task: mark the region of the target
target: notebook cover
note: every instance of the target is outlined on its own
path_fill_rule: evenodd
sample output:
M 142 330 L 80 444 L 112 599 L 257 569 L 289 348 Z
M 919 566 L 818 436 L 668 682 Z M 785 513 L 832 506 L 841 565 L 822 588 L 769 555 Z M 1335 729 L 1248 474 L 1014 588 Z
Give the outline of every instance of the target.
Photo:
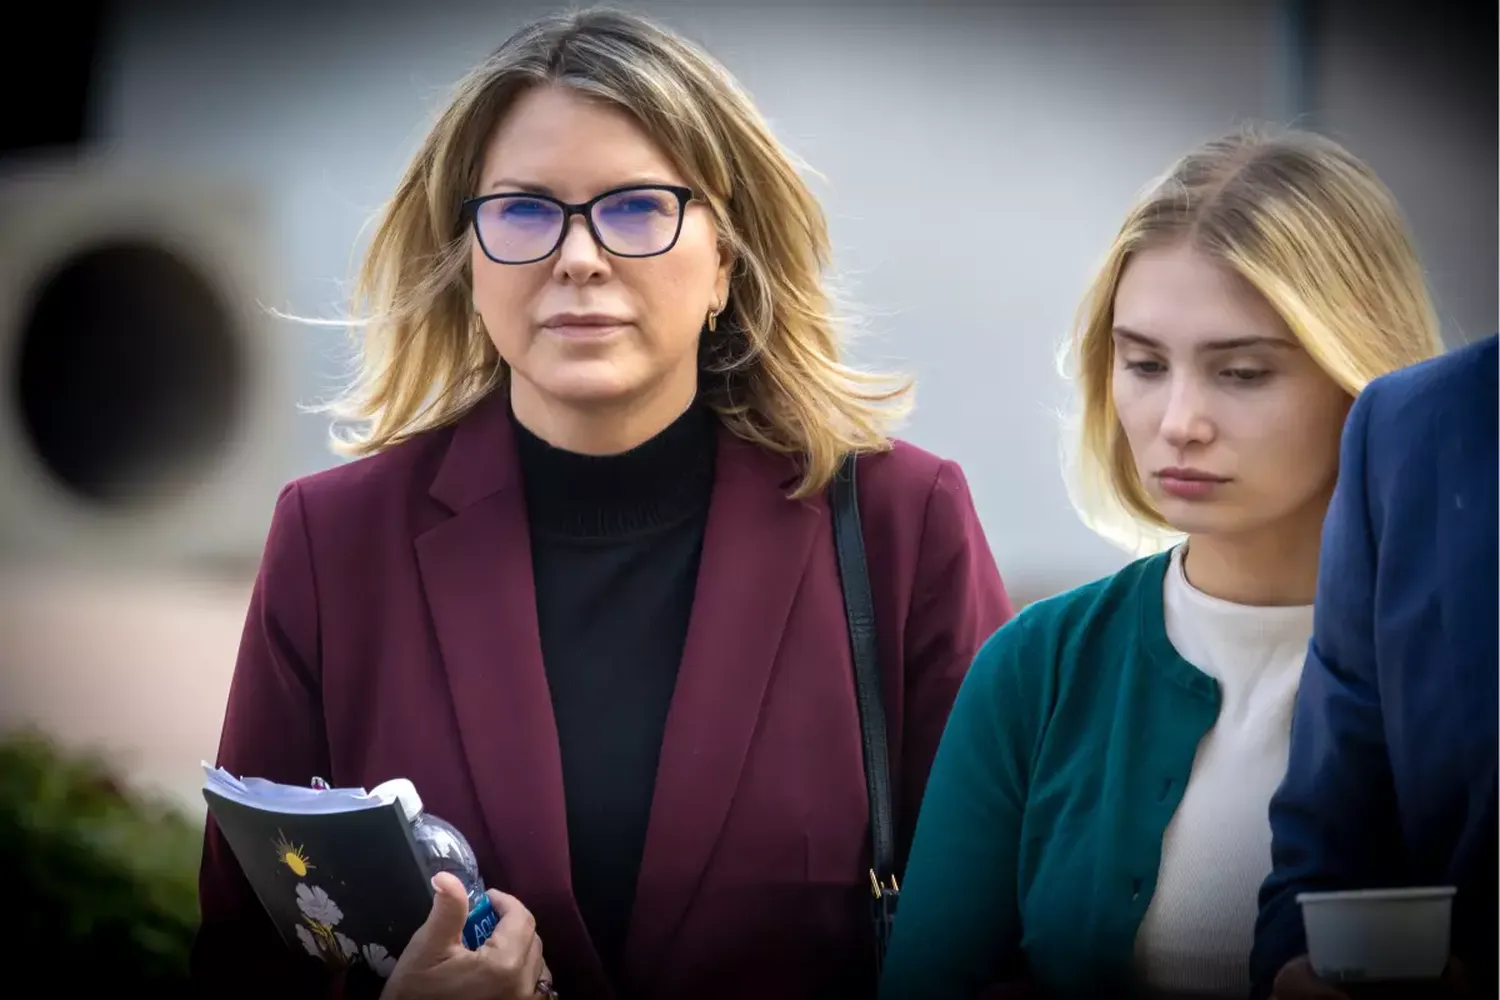
M 204 795 L 211 813 L 260 900 L 290 948 L 326 962 L 335 971 L 363 965 L 381 977 L 388 976 L 405 944 L 431 911 L 432 888 L 418 857 L 410 829 L 396 803 L 342 812 L 316 813 L 280 812 L 246 806 L 205 787 Z

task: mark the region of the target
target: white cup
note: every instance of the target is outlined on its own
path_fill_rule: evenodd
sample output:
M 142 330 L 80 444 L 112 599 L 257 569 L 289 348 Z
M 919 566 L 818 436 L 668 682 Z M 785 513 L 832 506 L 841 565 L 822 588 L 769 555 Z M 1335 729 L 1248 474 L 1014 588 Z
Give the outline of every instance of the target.
M 1332 982 L 1408 980 L 1431 980 L 1439 978 L 1448 964 L 1451 910 L 1455 887 L 1411 888 L 1299 893 L 1296 898 L 1302 912 L 1310 962 L 1319 978 Z

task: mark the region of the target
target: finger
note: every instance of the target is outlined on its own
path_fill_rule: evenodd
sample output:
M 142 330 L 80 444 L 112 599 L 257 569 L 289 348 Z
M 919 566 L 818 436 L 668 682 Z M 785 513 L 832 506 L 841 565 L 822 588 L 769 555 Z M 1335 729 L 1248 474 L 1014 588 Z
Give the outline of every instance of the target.
M 1312 974 L 1293 977 L 1286 980 L 1278 980 L 1273 988 L 1272 1000 L 1350 1000 L 1349 995 Z
M 1462 962 L 1457 956 L 1452 956 L 1442 975 L 1442 981 L 1459 994 L 1463 995 L 1469 992 L 1470 984 L 1466 968 Z
M 536 935 L 535 918 L 528 909 L 513 897 L 491 890 L 489 894 L 491 904 L 502 916 L 495 930 L 482 947 L 490 953 L 499 964 L 508 969 L 516 969 L 524 959 Z
M 437 950 L 461 944 L 461 935 L 469 911 L 467 895 L 459 879 L 450 873 L 443 872 L 434 876 L 431 881 L 434 892 L 431 909 L 426 921 L 413 936 L 413 943 L 426 950 Z
M 526 907 L 518 898 L 494 889 L 488 889 L 487 894 L 493 907 L 503 917 L 513 912 L 526 911 Z
M 489 890 L 487 894 L 492 906 L 500 917 L 495 933 L 490 940 L 504 936 L 505 940 L 513 941 L 519 946 L 525 946 L 535 933 L 535 917 L 517 898 L 495 890 Z M 518 948 L 518 954 L 525 953 Z
M 529 941 L 512 953 L 513 967 L 529 970 L 532 953 L 535 952 L 539 958 L 544 955 L 544 948 L 540 934 L 533 934 Z
M 536 992 L 543 997 L 556 997 L 557 995 L 551 972 L 544 958 L 542 962 L 541 970 L 537 981 Z
M 1305 978 L 1299 978 L 1288 983 L 1278 983 L 1274 988 L 1272 1000 L 1350 1000 L 1349 995 L 1324 981 L 1312 976 Z
M 1281 969 L 1275 978 L 1273 988 L 1273 1000 L 1348 1000 L 1347 995 L 1330 984 L 1318 978 L 1305 954 L 1289 962 Z
M 544 964 L 541 943 L 539 938 L 533 937 L 521 966 L 521 981 L 524 987 L 532 988 L 540 981 Z

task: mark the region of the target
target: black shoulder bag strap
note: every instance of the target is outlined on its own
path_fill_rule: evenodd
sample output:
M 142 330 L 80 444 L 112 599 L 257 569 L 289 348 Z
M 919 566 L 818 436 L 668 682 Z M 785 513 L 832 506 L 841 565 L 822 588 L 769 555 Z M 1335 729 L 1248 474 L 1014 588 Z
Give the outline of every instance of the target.
M 878 662 L 874 608 L 858 505 L 855 456 L 847 456 L 830 489 L 834 537 L 844 598 L 853 661 L 867 785 L 872 846 L 872 867 L 869 873 L 878 970 L 883 959 L 900 892 L 895 872 L 895 836 L 882 677 Z

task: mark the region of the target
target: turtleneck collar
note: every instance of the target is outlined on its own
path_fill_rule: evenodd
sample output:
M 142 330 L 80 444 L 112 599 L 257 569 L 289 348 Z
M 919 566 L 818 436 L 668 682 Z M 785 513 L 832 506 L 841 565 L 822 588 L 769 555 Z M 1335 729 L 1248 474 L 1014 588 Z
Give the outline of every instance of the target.
M 541 534 L 579 538 L 611 538 L 646 532 L 675 524 L 706 511 L 713 483 L 717 418 L 707 407 L 696 401 L 675 421 L 652 438 L 625 453 L 603 456 L 584 455 L 552 446 L 522 426 L 511 414 L 532 530 Z

